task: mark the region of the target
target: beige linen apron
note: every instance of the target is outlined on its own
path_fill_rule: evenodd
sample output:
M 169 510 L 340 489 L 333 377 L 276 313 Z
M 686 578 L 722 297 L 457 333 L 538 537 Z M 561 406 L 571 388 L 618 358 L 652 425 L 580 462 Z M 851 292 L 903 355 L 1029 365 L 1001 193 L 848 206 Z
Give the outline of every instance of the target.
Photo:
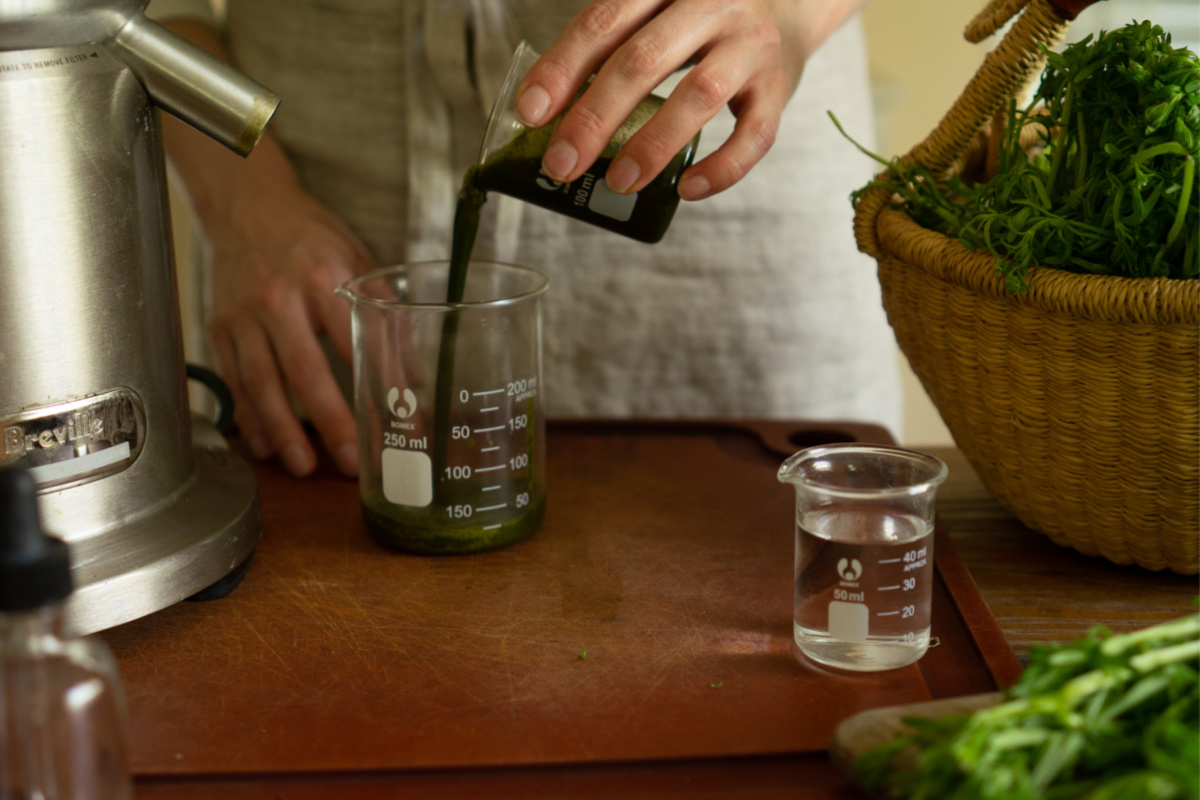
M 825 112 L 832 109 L 854 135 L 870 141 L 872 122 L 860 24 L 856 18 L 836 33 L 810 61 L 771 152 L 739 185 L 707 201 L 682 204 L 665 239 L 657 245 L 641 244 L 507 198 L 491 197 L 475 254 L 529 265 L 547 274 L 552 284 L 546 299 L 546 402 L 552 416 L 705 416 L 851 418 L 877 421 L 899 433 L 900 395 L 892 335 L 882 312 L 874 266 L 855 246 L 849 193 L 869 179 L 873 166 L 839 136 Z M 447 257 L 454 201 L 463 170 L 476 158 L 485 118 L 515 43 L 524 38 L 543 51 L 583 3 L 575 0 L 230 0 L 225 30 L 238 66 L 284 96 L 271 128 L 290 153 L 307 187 L 344 217 L 382 263 Z M 701 155 L 725 141 L 734 123 L 726 110 L 703 129 Z

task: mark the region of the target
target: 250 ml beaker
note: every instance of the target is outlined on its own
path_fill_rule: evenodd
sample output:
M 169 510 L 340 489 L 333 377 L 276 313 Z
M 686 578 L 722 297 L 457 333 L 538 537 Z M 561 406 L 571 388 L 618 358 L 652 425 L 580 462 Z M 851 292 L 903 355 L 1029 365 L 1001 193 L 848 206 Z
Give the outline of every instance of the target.
M 794 638 L 801 651 L 818 662 L 848 670 L 867 671 L 897 668 L 916 661 L 928 650 L 930 633 L 935 491 L 949 473 L 945 464 L 932 456 L 901 448 L 860 444 L 837 444 L 806 449 L 787 459 L 779 470 L 779 480 L 794 485 L 796 493 L 796 538 L 794 584 Z
M 427 554 L 469 553 L 497 548 L 528 537 L 538 526 L 545 508 L 545 446 L 540 299 L 548 283 L 542 275 L 525 267 L 480 261 L 470 263 L 462 302 L 447 303 L 448 262 L 427 262 L 379 269 L 352 279 L 336 291 L 351 303 L 361 500 L 368 529 L 382 543 L 404 551 Z
M 661 97 L 651 95 L 642 100 L 616 132 L 597 160 L 581 177 L 570 183 L 553 182 L 542 169 L 541 160 L 559 120 L 537 128 L 527 128 L 517 117 L 514 110 L 515 95 L 523 76 L 540 56 L 523 41 L 514 53 L 504 82 L 490 114 L 473 182 L 482 191 L 496 191 L 644 242 L 653 243 L 662 239 L 680 202 L 677 187 L 680 175 L 693 161 L 699 141 L 699 132 L 689 142 L 647 186 L 633 194 L 618 194 L 608 189 L 605 180 L 608 167 L 619 150 L 654 114 L 665 103 Z

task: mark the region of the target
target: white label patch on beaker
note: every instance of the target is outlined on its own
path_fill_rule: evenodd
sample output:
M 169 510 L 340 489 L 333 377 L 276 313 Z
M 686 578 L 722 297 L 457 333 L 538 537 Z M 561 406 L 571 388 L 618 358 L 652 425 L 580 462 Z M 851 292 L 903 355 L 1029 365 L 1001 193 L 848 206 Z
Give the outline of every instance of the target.
M 425 452 L 385 447 L 382 452 L 381 462 L 382 486 L 385 499 L 394 504 L 415 507 L 426 507 L 432 502 L 433 494 L 432 460 Z
M 631 218 L 634 207 L 637 201 L 637 193 L 626 195 L 616 193 L 608 189 L 607 185 L 602 179 L 595 182 L 588 204 L 588 209 L 600 215 L 621 221 L 627 221 Z
M 868 632 L 869 615 L 867 606 L 863 604 L 832 601 L 828 607 L 828 628 L 830 637 L 839 641 L 851 643 L 862 642 L 866 640 Z

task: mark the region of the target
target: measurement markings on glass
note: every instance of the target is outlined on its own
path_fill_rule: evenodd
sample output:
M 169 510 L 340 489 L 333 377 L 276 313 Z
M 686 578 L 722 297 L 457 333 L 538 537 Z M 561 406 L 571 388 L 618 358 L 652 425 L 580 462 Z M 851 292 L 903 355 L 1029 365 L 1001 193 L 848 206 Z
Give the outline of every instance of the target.
M 481 398 L 487 398 L 493 395 L 505 393 L 505 389 L 496 389 L 494 390 L 489 390 L 470 392 L 463 390 L 460 394 L 460 400 L 465 403 L 470 397 Z M 501 406 L 497 405 L 481 406 L 479 412 L 497 412 L 501 410 Z
M 878 612 L 876 616 L 886 616 L 899 615 L 901 611 L 891 611 L 887 612 Z
M 882 564 L 897 563 L 901 562 L 903 560 L 900 558 L 891 559 L 881 560 L 877 561 L 878 564 Z
M 480 417 L 481 427 L 463 426 L 456 428 L 454 438 L 463 439 L 479 435 L 487 435 L 477 452 L 482 455 L 500 453 L 502 458 L 506 452 L 506 446 L 494 443 L 492 434 L 521 431 L 529 425 L 528 416 L 522 413 L 505 420 L 506 406 L 501 398 L 505 395 L 513 395 L 515 383 L 511 383 L 504 388 L 476 391 L 460 390 L 459 399 L 463 404 L 478 398 L 477 412 L 495 414 L 488 422 L 495 421 L 503 424 L 488 424 Z M 502 482 L 478 486 L 480 494 L 487 494 L 493 502 L 488 505 L 467 505 L 450 507 L 452 516 L 465 517 L 489 514 L 516 507 L 518 510 L 529 504 L 529 493 L 518 494 L 512 501 L 504 500 L 507 486 Z M 464 469 L 476 474 L 514 470 L 523 470 L 529 467 L 529 453 L 518 453 L 504 462 Z M 481 526 L 481 530 L 490 531 L 502 528 L 505 522 L 495 522 Z
M 896 590 L 902 588 L 898 585 L 893 585 L 895 586 L 878 587 L 878 591 Z

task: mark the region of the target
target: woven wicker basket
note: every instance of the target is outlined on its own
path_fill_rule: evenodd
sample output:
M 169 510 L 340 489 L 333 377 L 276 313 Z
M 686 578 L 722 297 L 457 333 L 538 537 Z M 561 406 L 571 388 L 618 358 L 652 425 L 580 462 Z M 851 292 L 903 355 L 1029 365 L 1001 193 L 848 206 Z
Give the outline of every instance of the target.
M 876 189 L 860 198 L 854 222 L 859 248 L 877 258 L 885 308 L 900 346 L 964 454 L 999 501 L 1029 527 L 1066 546 L 1119 563 L 1196 575 L 1200 532 L 1200 282 L 1077 275 L 1059 270 L 1031 268 L 1028 293 L 1012 296 L 1005 291 L 990 254 L 970 252 L 955 240 L 923 228 L 893 208 L 889 191 Z M 967 29 L 968 40 L 979 41 L 1022 12 L 932 134 L 906 157 L 937 175 L 958 167 L 990 118 L 1041 69 L 1036 42 L 1058 42 L 1076 8 L 1063 11 L 1046 0 L 995 0 Z

